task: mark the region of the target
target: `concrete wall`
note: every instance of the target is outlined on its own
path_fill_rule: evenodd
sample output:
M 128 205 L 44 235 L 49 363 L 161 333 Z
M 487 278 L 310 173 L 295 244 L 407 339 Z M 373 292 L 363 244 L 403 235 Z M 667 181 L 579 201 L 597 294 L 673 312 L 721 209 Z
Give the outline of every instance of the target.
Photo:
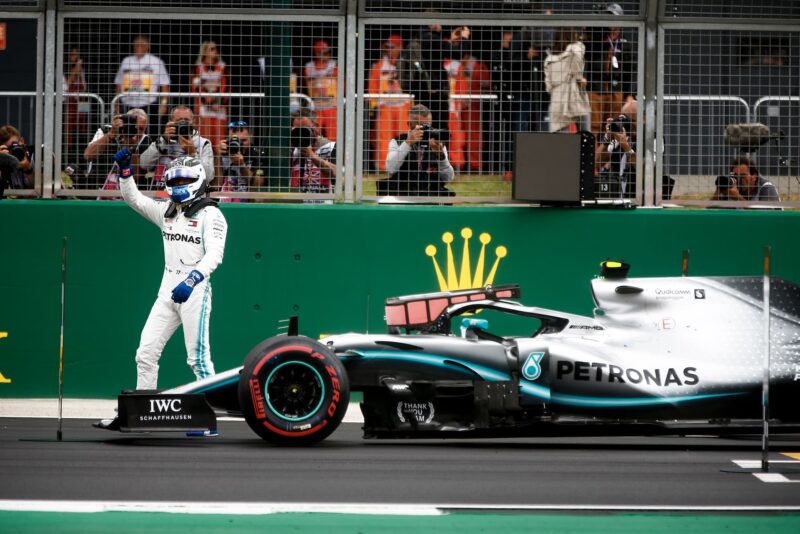
M 549 209 L 409 206 L 224 205 L 230 228 L 225 262 L 213 276 L 214 304 L 211 322 L 212 354 L 218 371 L 239 365 L 251 346 L 276 333 L 277 320 L 298 314 L 302 332 L 310 336 L 347 331 L 385 331 L 382 308 L 385 297 L 439 290 L 432 259 L 424 253 L 427 245 L 436 245 L 438 263 L 447 276 L 446 248 L 441 235 L 452 231 L 456 273 L 460 271 L 463 228 L 471 228 L 470 252 L 473 274 L 480 249 L 479 234 L 490 233 L 485 273 L 489 272 L 501 244 L 508 254 L 500 261 L 494 283 L 521 283 L 524 303 L 590 315 L 592 306 L 588 283 L 604 258 L 622 258 L 632 264 L 631 276 L 679 276 L 682 249 L 692 250 L 692 275 L 760 275 L 764 244 L 773 246 L 773 274 L 800 282 L 800 212 Z M 66 235 L 69 243 L 63 389 L 67 397 L 108 397 L 135 385 L 134 354 L 142 327 L 156 294 L 163 267 L 162 241 L 157 229 L 120 202 L 38 201 L 4 201 L 0 202 L 0 227 L 4 229 L 0 267 L 0 331 L 9 332 L 0 342 L 0 372 L 11 383 L 0 383 L 0 397 L 54 397 L 57 393 L 57 366 L 59 347 L 61 242 Z M 193 380 L 186 363 L 181 334 L 177 334 L 165 349 L 159 386 L 168 387 Z

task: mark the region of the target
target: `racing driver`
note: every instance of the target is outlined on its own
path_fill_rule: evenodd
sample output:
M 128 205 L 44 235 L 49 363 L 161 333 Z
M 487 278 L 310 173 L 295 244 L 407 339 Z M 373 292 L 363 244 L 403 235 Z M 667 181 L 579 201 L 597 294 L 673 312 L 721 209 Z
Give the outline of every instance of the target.
M 209 278 L 222 261 L 227 232 L 226 220 L 214 201 L 207 196 L 208 184 L 206 173 L 200 160 L 192 156 L 181 156 L 170 163 L 164 174 L 165 186 L 169 201 L 154 200 L 140 193 L 134 180 L 130 152 L 125 147 L 113 156 L 119 166 L 120 187 L 125 203 L 161 229 L 164 244 L 165 268 L 158 295 L 143 329 L 136 355 L 137 373 L 137 390 L 156 390 L 160 356 L 165 345 L 177 328 L 182 323 L 188 363 L 198 380 L 215 374 L 209 347 L 209 318 L 211 310 L 211 288 Z M 102 420 L 97 426 L 114 430 L 118 429 L 118 420 Z

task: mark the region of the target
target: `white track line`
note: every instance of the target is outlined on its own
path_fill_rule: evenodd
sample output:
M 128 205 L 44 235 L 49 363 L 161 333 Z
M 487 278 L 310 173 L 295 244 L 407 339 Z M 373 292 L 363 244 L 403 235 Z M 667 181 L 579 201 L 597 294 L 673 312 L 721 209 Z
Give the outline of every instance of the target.
M 778 473 L 753 472 L 752 474 L 761 481 L 765 483 L 800 483 L 800 480 L 795 480 L 787 478 L 784 474 Z M 743 469 L 761 469 L 761 460 L 732 460 L 737 466 Z M 770 465 L 776 464 L 785 465 L 783 464 L 796 465 L 800 465 L 800 460 L 769 460 Z
M 508 504 L 504 505 L 490 504 L 444 504 L 322 503 L 196 502 L 126 501 L 0 500 L 0 511 L 41 512 L 68 512 L 83 513 L 116 512 L 181 513 L 231 515 L 262 515 L 280 513 L 335 513 L 346 514 L 436 516 L 452 512 L 487 511 L 568 511 L 678 512 L 800 512 L 800 506 L 683 506 L 649 505 L 636 506 L 626 505 L 544 505 Z

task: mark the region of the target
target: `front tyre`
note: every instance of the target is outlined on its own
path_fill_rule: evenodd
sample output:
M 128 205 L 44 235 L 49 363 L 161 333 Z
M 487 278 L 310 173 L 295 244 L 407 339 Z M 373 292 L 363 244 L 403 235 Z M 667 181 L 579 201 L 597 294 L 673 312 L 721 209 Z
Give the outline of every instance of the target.
M 349 385 L 343 365 L 329 348 L 309 338 L 301 336 L 282 336 L 268 339 L 253 348 L 245 359 L 238 386 L 239 401 L 245 419 L 251 428 L 263 439 L 277 445 L 310 445 L 322 441 L 338 427 L 347 409 L 349 402 Z

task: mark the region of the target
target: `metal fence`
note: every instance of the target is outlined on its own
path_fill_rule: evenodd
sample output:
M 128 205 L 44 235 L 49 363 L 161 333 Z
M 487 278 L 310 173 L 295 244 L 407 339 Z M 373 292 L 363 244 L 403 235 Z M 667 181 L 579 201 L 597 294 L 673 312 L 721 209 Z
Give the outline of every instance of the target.
M 188 109 L 197 135 L 210 141 L 215 153 L 213 195 L 231 201 L 385 202 L 387 196 L 405 202 L 510 203 L 515 132 L 591 130 L 597 139 L 595 170 L 599 196 L 648 205 L 668 203 L 735 206 L 753 205 L 752 197 L 738 202 L 720 194 L 718 186 L 733 157 L 747 154 L 779 192 L 782 206 L 800 205 L 798 71 L 800 63 L 800 8 L 792 2 L 766 0 L 733 2 L 688 0 L 567 1 L 255 0 L 62 0 L 55 5 L 22 0 L 0 2 L 0 26 L 27 18 L 37 20 L 37 86 L 9 88 L 0 81 L 0 122 L 16 124 L 36 150 L 36 186 L 21 196 L 116 198 L 111 155 L 121 141 L 108 129 L 114 117 L 138 106 L 147 111 L 149 143 L 176 144 L 164 134 L 176 107 Z M 763 145 L 731 140 L 728 126 L 762 123 Z M 143 189 L 158 187 L 159 169 L 155 165 L 138 176 Z M 578 96 L 570 95 L 559 77 L 578 81 Z M 103 151 L 86 151 L 91 141 L 107 136 Z M 230 143 L 243 145 L 243 159 L 228 150 Z M 416 124 L 431 126 L 417 141 Z M 624 136 L 609 135 L 608 129 L 622 128 Z

